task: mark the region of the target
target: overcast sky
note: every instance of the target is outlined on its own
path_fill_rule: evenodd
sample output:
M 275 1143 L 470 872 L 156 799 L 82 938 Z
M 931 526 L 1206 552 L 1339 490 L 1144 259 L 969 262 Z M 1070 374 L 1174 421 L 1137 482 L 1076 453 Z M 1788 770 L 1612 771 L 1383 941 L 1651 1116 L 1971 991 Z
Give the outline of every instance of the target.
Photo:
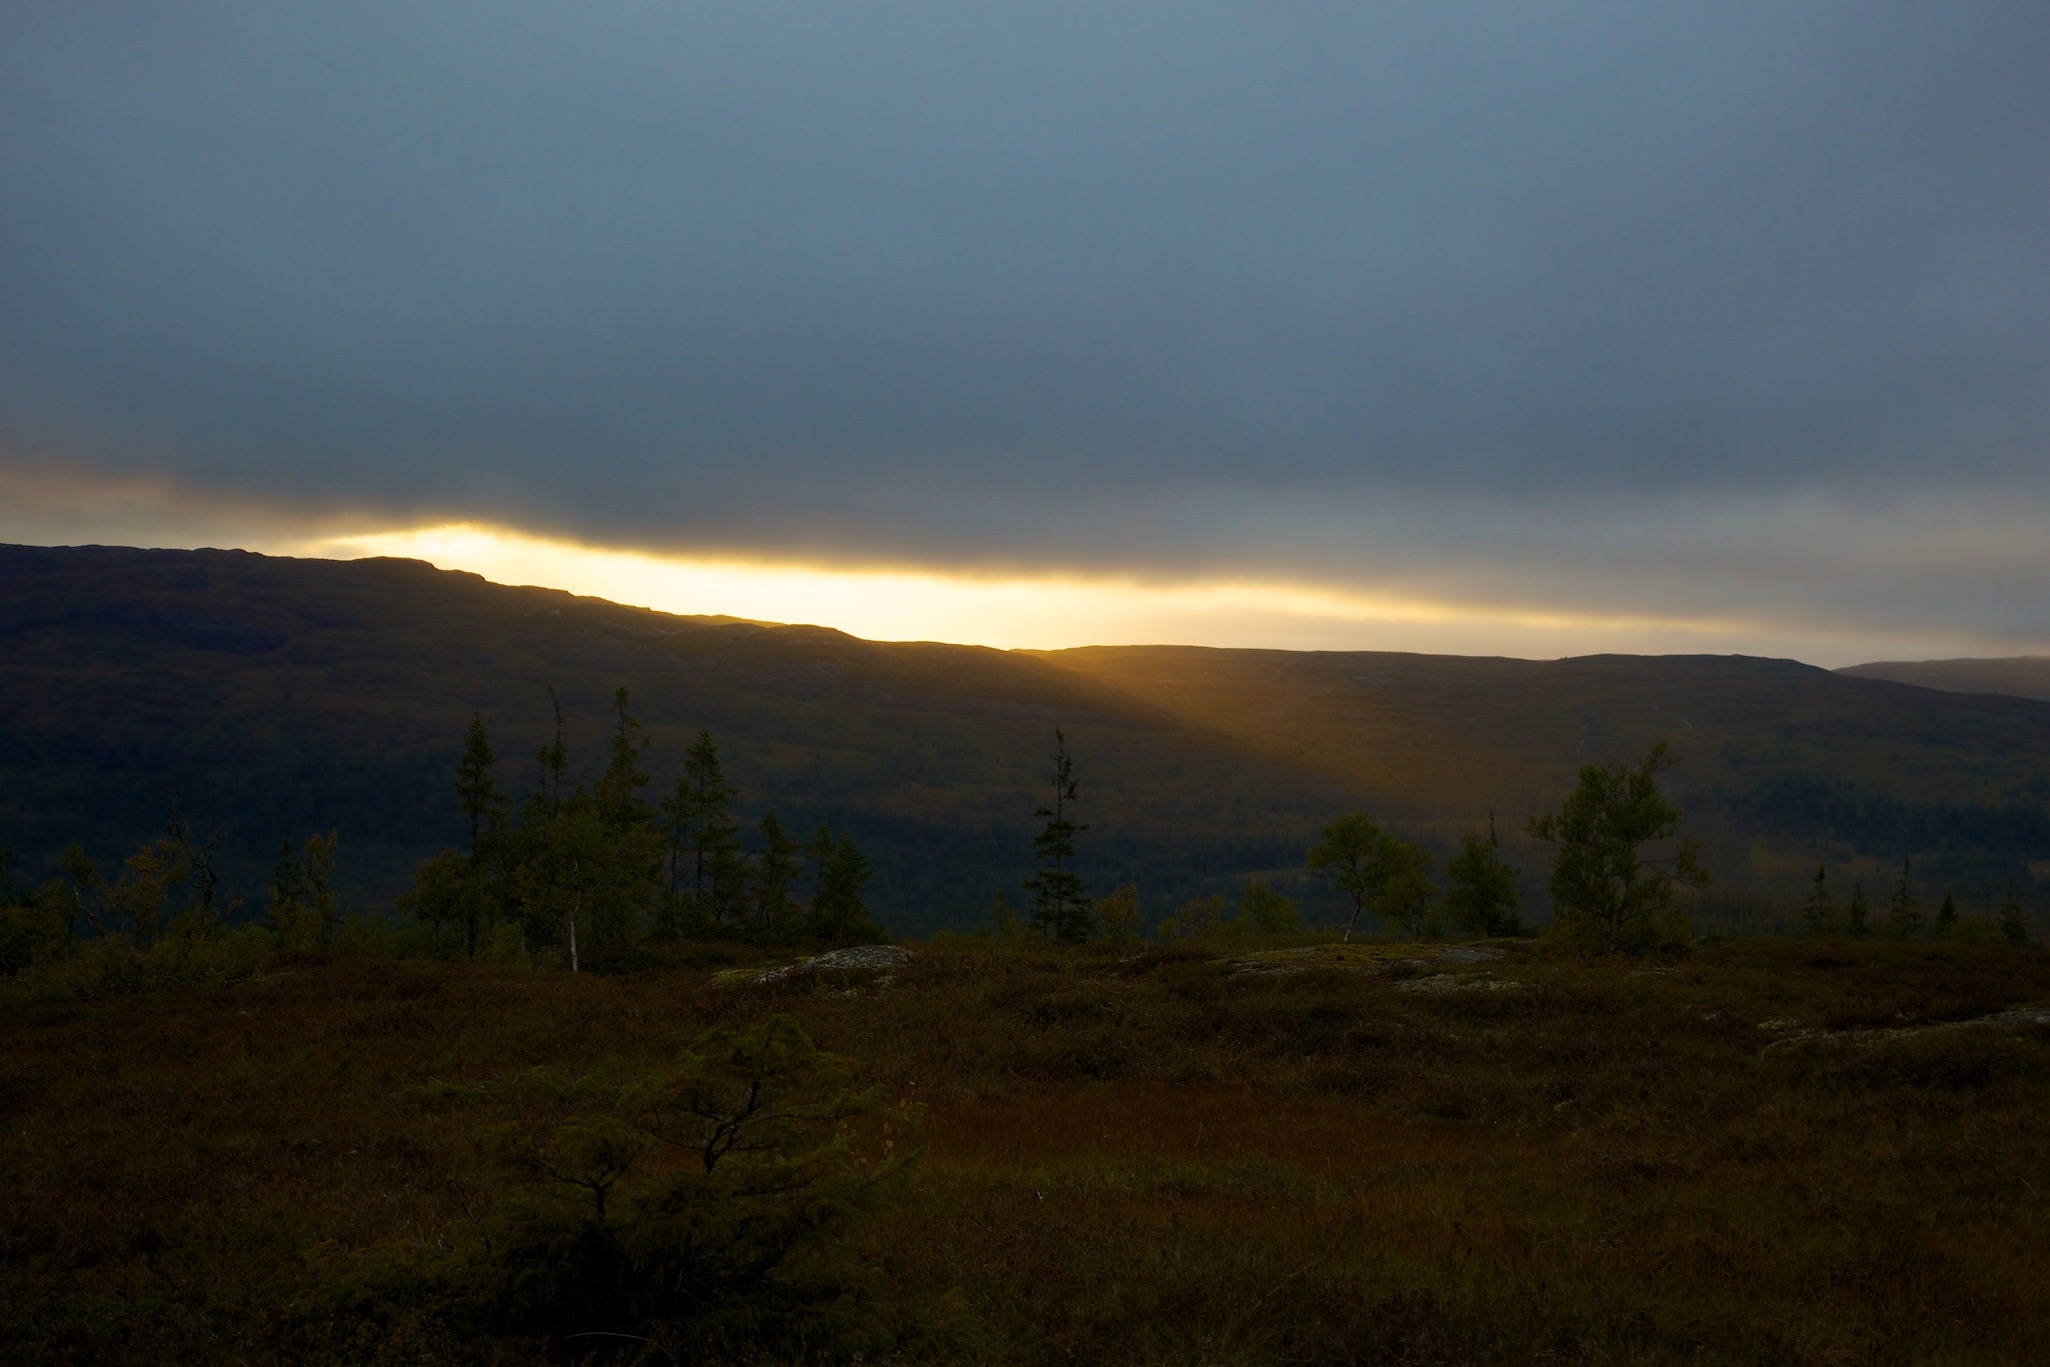
M 634 550 L 991 572 L 1272 578 L 1520 608 L 1770 621 L 1779 630 L 1982 640 L 1988 653 L 2050 647 L 2050 9 L 2035 3 L 1207 3 L 555 3 L 143 4 L 0 1 L 0 500 L 16 489 L 11 535 L 39 537 L 26 488 L 121 478 L 178 500 L 316 518 L 340 508 L 394 525 L 464 518 Z

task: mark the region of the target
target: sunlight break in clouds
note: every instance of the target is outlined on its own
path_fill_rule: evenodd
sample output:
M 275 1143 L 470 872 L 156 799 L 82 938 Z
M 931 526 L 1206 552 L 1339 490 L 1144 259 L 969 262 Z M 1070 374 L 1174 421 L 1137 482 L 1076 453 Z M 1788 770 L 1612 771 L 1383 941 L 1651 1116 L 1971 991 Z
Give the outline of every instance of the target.
M 301 553 L 347 558 L 378 555 L 411 557 L 503 583 L 541 585 L 663 611 L 825 625 L 877 640 L 934 640 L 1008 648 L 1053 648 L 1097 644 L 1177 644 L 1298 649 L 1385 650 L 1554 656 L 1579 653 L 1680 651 L 1815 654 L 1816 634 L 1735 621 L 1666 619 L 1516 610 L 1359 593 L 1311 585 L 1235 580 L 1157 583 L 1114 577 L 975 577 L 906 569 L 845 568 L 666 556 L 585 546 L 470 522 L 334 538 L 306 545 Z M 1829 653 L 1862 659 L 1850 642 Z
M 1816 602 L 1819 590 L 1850 583 L 1892 596 L 1902 587 L 1888 560 L 1906 556 L 1938 588 L 1982 598 L 1994 568 L 2033 565 L 2031 531 L 2044 524 L 2040 509 L 2016 503 L 2000 517 L 1983 508 L 1921 505 L 1892 516 L 1829 508 L 1715 516 L 1699 509 L 1652 554 L 1620 557 L 1635 573 L 1585 566 L 1560 576 L 1556 556 L 1509 567 L 1526 588 L 1518 602 L 1502 590 L 1505 567 L 1470 544 L 1442 541 L 1435 561 L 1440 570 L 1469 567 L 1436 589 L 1376 587 L 1371 576 L 1193 571 L 1145 576 L 1113 569 L 984 574 L 942 565 L 865 567 L 773 555 L 664 553 L 595 545 L 484 522 L 364 507 L 313 507 L 143 475 L 0 459 L 0 540 L 42 545 L 95 543 L 167 547 L 230 546 L 269 554 L 340 558 L 403 555 L 504 583 L 546 586 L 658 610 L 829 626 L 874 640 L 924 639 L 1027 649 L 1140 643 L 1554 657 L 1595 652 L 1781 655 L 1831 667 L 1871 660 L 2019 654 L 2044 648 L 2034 632 L 1993 631 L 1937 598 L 1896 624 L 1874 619 L 1868 604 Z M 1773 583 L 1807 585 L 1772 610 L 1725 610 L 1716 602 L 1759 602 Z M 1614 548 L 1593 528 L 1552 530 L 1590 556 Z M 1735 542 L 1741 551 L 1719 559 L 1708 547 Z M 1638 602 L 1615 601 L 1627 586 Z M 1740 564 L 1765 578 L 1742 579 Z

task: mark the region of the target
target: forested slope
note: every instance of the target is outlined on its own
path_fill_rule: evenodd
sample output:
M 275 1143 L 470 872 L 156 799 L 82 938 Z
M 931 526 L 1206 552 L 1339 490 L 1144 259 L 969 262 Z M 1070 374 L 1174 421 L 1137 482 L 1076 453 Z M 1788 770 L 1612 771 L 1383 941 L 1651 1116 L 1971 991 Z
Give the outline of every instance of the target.
M 1025 655 L 952 645 L 868 643 L 828 629 L 666 615 L 540 589 L 510 588 L 408 561 L 321 562 L 216 551 L 0 549 L 0 701 L 10 721 L 0 742 L 0 836 L 33 874 L 75 835 L 106 861 L 160 827 L 169 784 L 198 828 L 223 827 L 231 877 L 251 887 L 282 840 L 338 826 L 344 880 L 364 902 L 389 900 L 418 858 L 458 839 L 450 773 L 472 708 L 487 713 L 512 785 L 532 784 L 535 753 L 551 736 L 550 688 L 566 708 L 574 768 L 586 776 L 600 767 L 604 710 L 616 685 L 627 685 L 655 743 L 648 759 L 658 790 L 668 787 L 699 727 L 718 737 L 747 822 L 771 808 L 799 831 L 822 819 L 852 830 L 876 861 L 875 910 L 900 930 L 981 916 L 998 886 L 1014 887 L 1028 869 L 1031 814 L 1056 723 L 1082 758 L 1095 878 L 1136 877 L 1161 894 L 1206 875 L 1293 862 L 1311 823 L 1348 800 L 1339 783 L 1260 756 L 1073 672 Z
M 7 547 L 0 562 L 0 836 L 32 877 L 74 836 L 106 862 L 160 827 L 168 784 L 201 829 L 222 828 L 230 875 L 248 895 L 281 840 L 339 827 L 344 883 L 366 906 L 388 901 L 417 859 L 458 839 L 449 775 L 472 708 L 487 713 L 513 785 L 531 782 L 557 690 L 579 773 L 599 768 L 604 706 L 623 683 L 654 738 L 649 767 L 665 789 L 698 727 L 715 731 L 748 822 L 771 808 L 800 831 L 821 820 L 852 832 L 876 861 L 875 912 L 899 933 L 971 923 L 1023 874 L 1053 726 L 1067 728 L 1090 823 L 1082 870 L 1098 885 L 1136 878 L 1154 917 L 1178 898 L 1249 872 L 1294 867 L 1314 827 L 1351 805 L 1440 844 L 1495 812 L 1506 835 L 1565 791 L 1578 761 L 1627 758 L 1668 737 L 1685 758 L 1675 777 L 1725 890 L 1790 889 L 1824 857 L 1868 872 L 1911 853 L 1929 878 L 1989 882 L 2050 857 L 2050 703 L 1951 694 L 1775 661 L 1725 657 L 1602 657 L 1546 662 L 1386 654 L 1122 648 L 1036 653 L 859 640 L 828 629 L 663 614 L 391 560 L 323 562 L 214 551 Z M 1534 871 L 1538 854 L 1511 838 L 1511 854 Z
M 1042 652 L 1044 657 L 1289 762 L 1357 786 L 1371 806 L 1421 830 L 1457 831 L 1496 811 L 1513 825 L 1556 800 L 1583 761 L 1629 760 L 1664 738 L 1684 757 L 1672 783 L 1710 844 L 1725 886 L 1788 889 L 1824 858 L 1877 874 L 1878 865 L 1914 855 L 1929 879 L 1996 885 L 2050 856 L 2050 703 L 2013 697 L 1964 695 L 1830 671 L 1792 661 L 1732 656 L 1594 656 L 1545 661 L 1384 653 L 1125 647 Z

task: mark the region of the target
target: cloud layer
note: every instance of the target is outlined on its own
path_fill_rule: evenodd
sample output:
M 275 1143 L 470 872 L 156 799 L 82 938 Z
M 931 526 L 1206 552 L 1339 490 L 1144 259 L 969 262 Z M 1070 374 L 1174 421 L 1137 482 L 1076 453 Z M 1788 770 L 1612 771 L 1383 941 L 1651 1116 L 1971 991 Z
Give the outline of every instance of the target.
M 0 36 L 0 456 L 66 469 L 149 474 L 299 508 L 376 508 L 395 523 L 465 517 L 643 549 L 975 569 L 1280 578 L 1551 610 L 1735 617 L 1801 628 L 1963 632 L 2025 646 L 2050 639 L 2050 264 L 2050 15 L 2030 4 L 1623 5 L 1212 3 L 934 5 L 519 3 L 9 8 Z

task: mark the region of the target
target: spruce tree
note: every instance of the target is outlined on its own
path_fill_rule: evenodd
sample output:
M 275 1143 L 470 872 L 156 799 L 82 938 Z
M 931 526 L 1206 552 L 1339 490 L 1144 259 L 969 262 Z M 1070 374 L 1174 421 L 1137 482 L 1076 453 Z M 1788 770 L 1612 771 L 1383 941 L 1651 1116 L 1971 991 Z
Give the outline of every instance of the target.
M 766 844 L 756 853 L 751 882 L 758 926 L 764 935 L 775 936 L 789 929 L 790 915 L 789 886 L 798 876 L 798 855 L 803 847 L 789 836 L 774 813 L 767 812 L 756 827 Z
M 506 799 L 496 783 L 496 757 L 483 713 L 474 711 L 457 771 L 456 790 L 460 809 L 469 827 L 470 846 L 463 885 L 454 891 L 456 906 L 451 910 L 461 925 L 466 958 L 476 958 L 480 937 L 490 921 L 490 899 L 487 893 L 487 846 L 501 822 Z
M 2027 944 L 2028 930 L 2016 884 L 2012 879 L 2000 909 L 1999 928 L 2009 943 L 2017 945 Z
M 879 942 L 884 936 L 871 919 L 865 903 L 865 888 L 873 872 L 871 864 L 850 837 L 843 835 L 833 847 L 822 868 L 818 890 L 808 911 L 806 933 L 812 939 L 838 944 Z
M 614 723 L 608 767 L 594 788 L 592 802 L 608 836 L 610 848 L 606 851 L 606 886 L 592 924 L 596 942 L 609 947 L 631 938 L 642 930 L 642 914 L 653 909 L 660 884 L 663 841 L 654 824 L 654 813 L 640 793 L 651 780 L 638 764 L 648 745 L 640 720 L 631 713 L 629 691 L 622 686 L 616 690 L 612 711 Z
M 726 781 L 717 748 L 709 730 L 702 730 L 687 754 L 684 775 L 679 786 L 679 807 L 692 855 L 692 907 L 697 920 L 705 926 L 716 926 L 735 912 L 743 895 L 743 868 L 739 860 L 739 834 L 728 812 L 736 790 Z
M 637 766 L 648 745 L 641 722 L 630 712 L 630 692 L 622 686 L 617 688 L 611 710 L 614 722 L 607 769 L 597 783 L 594 794 L 601 813 L 609 825 L 622 833 L 651 826 L 652 814 L 641 794 L 651 779 Z
M 583 957 L 596 945 L 621 938 L 631 922 L 631 880 L 623 875 L 618 834 L 593 796 L 581 786 L 570 790 L 568 778 L 570 763 L 564 738 L 564 713 L 554 689 L 549 694 L 554 726 L 553 741 L 538 753 L 543 779 L 540 790 L 530 797 L 519 839 L 513 885 L 523 931 L 532 945 L 559 944 L 572 971 L 579 971 Z
M 1945 895 L 1935 919 L 1933 933 L 1936 938 L 1948 938 L 1957 930 L 1959 915 L 1953 890 L 1946 889 Z
M 806 843 L 803 853 L 813 863 L 813 902 L 816 903 L 825 889 L 826 870 L 835 848 L 834 838 L 829 828 L 823 823 Z
M 538 753 L 537 758 L 542 770 L 542 785 L 539 796 L 541 805 L 551 816 L 560 805 L 567 780 L 568 759 L 564 738 L 564 714 L 555 690 L 551 687 L 548 691 L 554 725 L 553 740 Z
M 497 785 L 495 774 L 497 759 L 489 737 L 488 725 L 481 711 L 474 711 L 457 771 L 456 790 L 460 809 L 469 828 L 470 842 L 469 856 L 473 865 L 480 864 L 487 823 L 504 809 L 507 800 Z
M 332 948 L 338 943 L 342 922 L 342 914 L 334 880 L 339 831 L 331 830 L 326 836 L 310 835 L 304 843 L 301 881 L 312 917 L 312 927 L 315 943 L 322 948 Z
M 1921 931 L 1921 916 L 1917 899 L 1913 895 L 1911 883 L 1911 861 L 1904 859 L 1899 880 L 1890 904 L 1887 929 L 1889 935 L 1902 939 L 1918 938 Z
M 1820 936 L 1838 933 L 1841 927 L 1834 901 L 1827 884 L 1827 870 L 1825 865 L 1818 865 L 1808 897 L 1802 907 L 1803 927 L 1808 935 Z
M 1845 919 L 1846 933 L 1853 938 L 1863 938 L 1871 933 L 1870 911 L 1861 883 L 1854 883 L 1853 892 L 1846 909 Z
M 1052 757 L 1054 766 L 1050 779 L 1053 789 L 1052 805 L 1038 807 L 1033 814 L 1046 822 L 1033 843 L 1038 872 L 1021 886 L 1034 894 L 1032 925 L 1046 938 L 1063 943 L 1082 943 L 1092 932 L 1092 911 L 1086 882 L 1068 866 L 1075 856 L 1075 839 L 1089 828 L 1070 819 L 1066 807 L 1080 800 L 1071 757 L 1066 750 L 1064 731 L 1056 727 L 1056 749 Z
M 689 820 L 691 808 L 691 790 L 688 778 L 680 774 L 671 793 L 662 799 L 660 810 L 666 846 L 667 878 L 666 894 L 673 903 L 680 892 L 684 852 L 689 848 Z
M 1499 856 L 1499 841 L 1491 813 L 1488 834 L 1469 833 L 1461 837 L 1461 850 L 1446 863 L 1447 886 L 1443 903 L 1455 926 L 1468 933 L 1489 936 L 1517 935 L 1523 930 L 1517 914 L 1521 895 L 1517 880 L 1518 870 L 1507 865 Z

